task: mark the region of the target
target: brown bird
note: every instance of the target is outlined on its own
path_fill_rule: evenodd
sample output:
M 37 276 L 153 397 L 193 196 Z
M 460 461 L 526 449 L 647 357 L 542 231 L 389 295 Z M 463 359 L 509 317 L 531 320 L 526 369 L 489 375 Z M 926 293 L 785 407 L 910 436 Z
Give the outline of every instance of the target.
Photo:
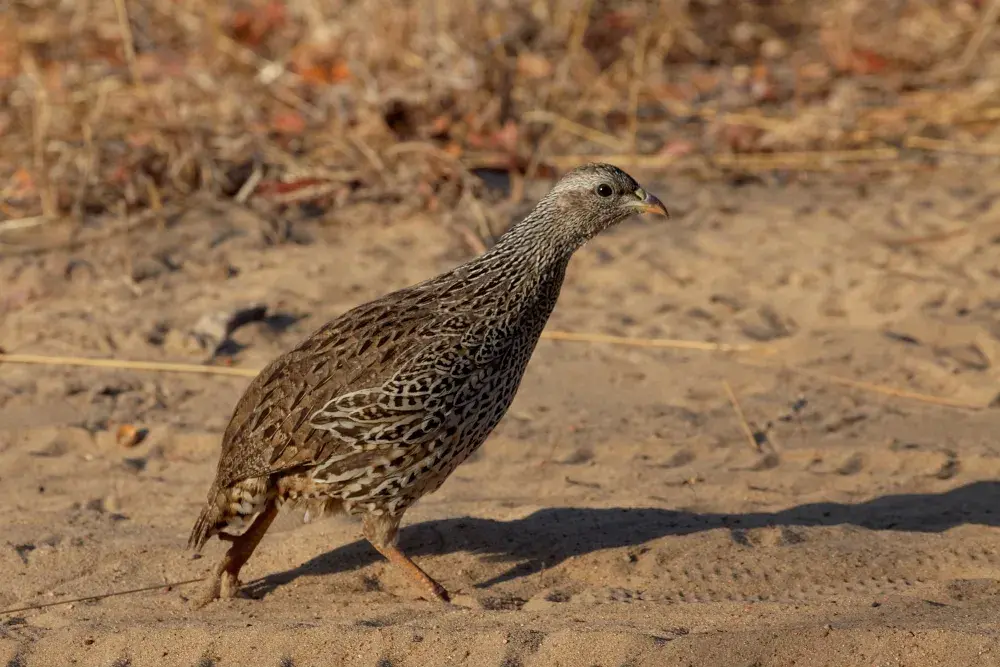
M 216 476 L 188 544 L 198 551 L 213 534 L 231 543 L 200 603 L 237 594 L 240 572 L 283 504 L 303 504 L 362 517 L 363 534 L 382 555 L 400 567 L 432 597 L 447 602 L 449 594 L 395 545 L 402 514 L 419 498 L 438 489 L 452 471 L 482 444 L 510 406 L 536 343 L 557 300 L 570 256 L 593 236 L 640 211 L 668 215 L 665 206 L 624 171 L 605 163 L 578 167 L 563 177 L 526 218 L 512 226 L 488 252 L 446 273 L 352 309 L 322 327 L 289 352 L 275 359 L 252 381 L 238 403 L 224 435 Z

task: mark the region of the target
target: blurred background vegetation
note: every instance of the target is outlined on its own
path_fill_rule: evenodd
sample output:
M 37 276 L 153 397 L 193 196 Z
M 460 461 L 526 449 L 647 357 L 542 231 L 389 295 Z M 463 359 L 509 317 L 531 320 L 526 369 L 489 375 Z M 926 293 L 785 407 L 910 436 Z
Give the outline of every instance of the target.
M 514 207 L 523 197 L 525 180 L 549 176 L 590 159 L 606 159 L 643 174 L 685 173 L 704 179 L 793 179 L 831 170 L 862 179 L 903 170 L 929 170 L 961 162 L 994 161 L 1000 153 L 1000 53 L 996 28 L 1000 0 L 650 0 L 642 2 L 547 0 L 247 0 L 219 3 L 198 0 L 54 0 L 8 2 L 0 15 L 0 234 L 60 221 L 82 223 L 103 215 L 153 215 L 200 192 L 244 204 L 277 207 L 286 215 L 365 211 L 368 223 L 416 211 L 470 210 L 474 229 L 491 235 L 504 202 Z

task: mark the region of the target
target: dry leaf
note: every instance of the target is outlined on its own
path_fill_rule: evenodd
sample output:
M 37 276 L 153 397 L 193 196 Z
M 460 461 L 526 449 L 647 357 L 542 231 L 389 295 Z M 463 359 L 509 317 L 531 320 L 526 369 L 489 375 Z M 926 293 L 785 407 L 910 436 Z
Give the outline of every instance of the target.
M 10 179 L 13 187 L 12 198 L 19 198 L 32 195 L 36 190 L 32 175 L 25 168 L 21 167 L 16 170 Z
M 777 94 L 776 87 L 767 67 L 762 64 L 758 64 L 753 69 L 751 77 L 750 90 L 751 97 L 757 102 L 777 100 Z
M 758 140 L 763 133 L 760 128 L 746 125 L 732 124 L 727 124 L 723 125 L 717 135 L 725 147 L 735 152 L 752 152 L 755 148 Z
M 549 77 L 553 71 L 553 65 L 549 60 L 540 55 L 526 52 L 519 55 L 517 59 L 517 69 L 518 73 L 530 79 L 539 79 Z
M 674 140 L 667 143 L 658 153 L 665 156 L 671 156 L 680 157 L 691 153 L 695 151 L 697 147 L 693 142 L 686 140 Z
M 306 128 L 306 120 L 300 113 L 293 111 L 284 111 L 275 114 L 271 120 L 271 129 L 281 134 L 294 135 L 299 135 L 303 133 Z
M 494 147 L 505 150 L 510 153 L 516 152 L 518 133 L 518 127 L 514 121 L 507 121 L 502 128 L 493 135 L 492 142 Z
M 128 133 L 125 138 L 126 143 L 132 148 L 136 149 L 148 146 L 152 144 L 155 136 L 151 130 L 136 130 L 138 131 Z
M 714 92 L 719 86 L 721 82 L 720 75 L 716 72 L 697 72 L 692 74 L 689 80 L 699 94 L 705 95 Z
M 129 424 L 124 424 L 118 427 L 116 434 L 116 440 L 119 445 L 127 448 L 131 448 L 136 446 L 144 440 L 148 434 L 148 430 L 137 428 L 133 425 Z
M 865 75 L 878 73 L 884 70 L 888 66 L 888 61 L 883 57 L 873 51 L 861 49 L 853 49 L 849 59 L 849 70 L 857 74 Z
M 254 192 L 257 196 L 277 195 L 281 195 L 289 193 L 305 188 L 326 183 L 326 180 L 315 178 L 306 178 L 288 182 L 274 181 L 261 181 L 258 185 Z
M 234 12 L 230 21 L 230 36 L 236 41 L 251 46 L 257 46 L 272 32 L 285 23 L 286 16 L 284 3 L 277 0 L 273 0 L 255 11 L 241 10 Z
M 304 62 L 295 65 L 294 69 L 306 83 L 314 86 L 335 84 L 350 80 L 352 77 L 348 64 L 342 60 L 331 64 L 323 62 L 319 63 L 312 62 L 307 58 L 303 58 Z
M 143 52 L 136 55 L 137 72 L 143 81 L 150 83 L 184 76 L 186 64 L 183 58 L 176 53 L 150 52 Z
M 440 115 L 433 119 L 429 128 L 429 133 L 431 137 L 442 137 L 447 136 L 452 124 L 452 119 L 446 115 Z
M 350 80 L 352 77 L 348 64 L 344 61 L 337 61 L 330 69 L 330 83 L 338 83 Z
M 515 152 L 518 133 L 518 129 L 516 125 L 513 121 L 508 121 L 502 128 L 486 135 L 476 132 L 469 132 L 466 138 L 470 146 L 480 149 L 486 149 L 501 150 L 505 152 L 513 154 Z
M 665 83 L 653 86 L 652 91 L 656 98 L 664 101 L 688 104 L 692 103 L 698 95 L 698 91 L 694 85 Z

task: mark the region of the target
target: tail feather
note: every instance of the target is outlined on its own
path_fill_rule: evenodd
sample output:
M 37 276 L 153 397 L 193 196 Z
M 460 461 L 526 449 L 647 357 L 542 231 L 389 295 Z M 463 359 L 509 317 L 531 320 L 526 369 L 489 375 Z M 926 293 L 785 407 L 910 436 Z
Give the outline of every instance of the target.
M 250 478 L 210 494 L 208 502 L 201 512 L 189 537 L 188 546 L 198 552 L 211 537 L 222 532 L 240 534 L 264 507 L 272 492 L 268 487 L 267 478 Z
M 200 552 L 207 540 L 218 532 L 218 527 L 221 516 L 220 509 L 216 503 L 212 503 L 205 506 L 202 510 L 193 528 L 188 541 L 188 548 L 193 549 L 196 553 Z

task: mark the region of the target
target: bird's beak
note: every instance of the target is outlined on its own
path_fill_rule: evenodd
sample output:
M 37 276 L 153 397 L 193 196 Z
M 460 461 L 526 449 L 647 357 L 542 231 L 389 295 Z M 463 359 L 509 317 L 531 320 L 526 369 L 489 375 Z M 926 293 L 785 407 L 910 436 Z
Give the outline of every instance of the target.
M 656 215 L 661 215 L 669 219 L 670 215 L 664 204 L 655 196 L 641 188 L 634 191 L 637 199 L 634 205 L 640 213 L 650 213 Z

